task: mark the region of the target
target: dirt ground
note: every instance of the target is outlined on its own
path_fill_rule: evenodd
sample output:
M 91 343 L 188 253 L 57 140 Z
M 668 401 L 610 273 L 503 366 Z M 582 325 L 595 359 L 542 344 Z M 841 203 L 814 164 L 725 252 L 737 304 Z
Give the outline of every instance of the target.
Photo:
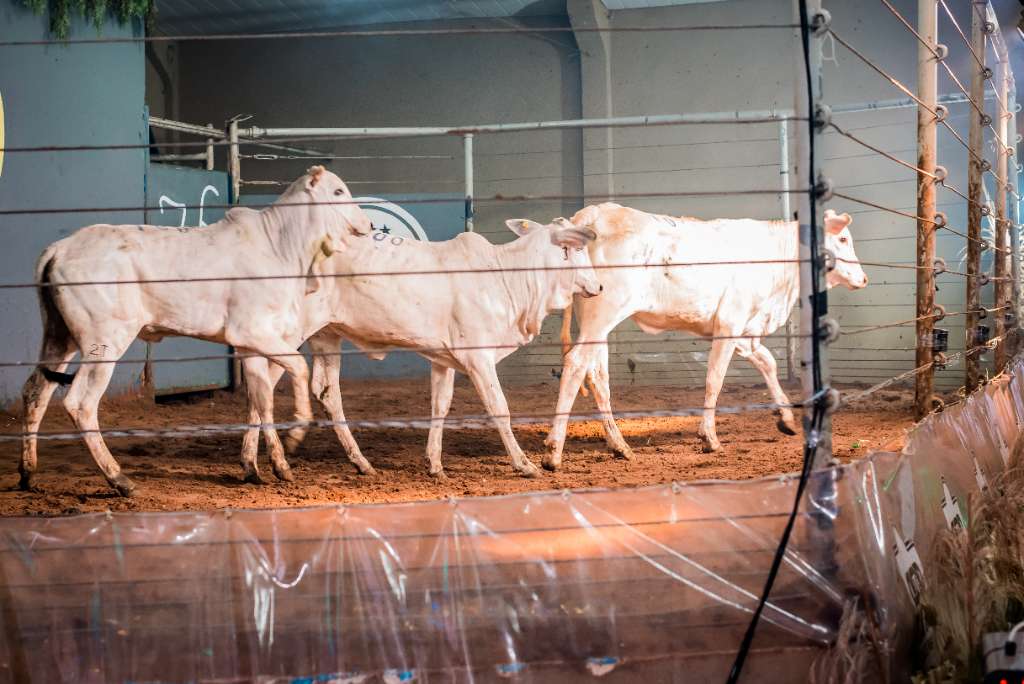
M 179 438 L 108 438 L 109 447 L 137 488 L 132 499 L 119 498 L 106 484 L 81 440 L 39 442 L 38 492 L 17 491 L 19 443 L 0 442 L 0 515 L 67 515 L 90 511 L 144 511 L 282 507 L 324 504 L 397 502 L 568 488 L 624 487 L 698 479 L 744 479 L 797 470 L 801 456 L 801 438 L 779 434 L 770 411 L 718 415 L 718 429 L 725 453 L 703 454 L 697 434 L 698 417 L 629 419 L 618 422 L 637 459 L 632 463 L 614 457 L 605 447 L 599 422 L 570 423 L 562 470 L 532 480 L 515 475 L 495 429 L 445 430 L 443 451 L 447 480 L 439 481 L 427 476 L 425 454 L 426 429 L 355 429 L 363 453 L 379 472 L 376 476 L 360 476 L 348 462 L 330 428 L 314 428 L 290 462 L 297 480 L 293 483 L 278 482 L 273 476 L 261 445 L 260 468 L 267 485 L 244 484 L 238 458 L 241 441 L 239 433 Z M 101 427 L 167 428 L 188 425 L 246 422 L 242 398 L 225 391 L 155 405 L 148 399 L 124 397 L 106 401 L 100 412 Z M 912 426 L 911 395 L 904 391 L 877 392 L 869 402 L 840 412 L 834 419 L 834 450 L 840 460 L 857 458 L 872 449 L 900 448 L 905 431 Z M 429 415 L 429 382 L 425 379 L 395 382 L 343 382 L 343 393 L 348 420 Z M 703 389 L 629 386 L 613 388 L 614 406 L 620 411 L 701 406 Z M 550 384 L 506 388 L 512 414 L 542 414 L 552 411 L 558 388 Z M 520 445 L 538 465 L 548 425 L 515 426 Z M 719 406 L 770 402 L 764 386 L 728 387 L 723 394 Z M 459 377 L 450 416 L 483 414 L 472 387 Z M 72 429 L 56 396 L 44 421 L 41 431 Z M 0 433 L 21 432 L 17 411 L 0 412 Z M 274 413 L 279 421 L 291 420 L 291 399 L 279 392 Z M 579 398 L 575 411 L 593 412 L 592 399 Z

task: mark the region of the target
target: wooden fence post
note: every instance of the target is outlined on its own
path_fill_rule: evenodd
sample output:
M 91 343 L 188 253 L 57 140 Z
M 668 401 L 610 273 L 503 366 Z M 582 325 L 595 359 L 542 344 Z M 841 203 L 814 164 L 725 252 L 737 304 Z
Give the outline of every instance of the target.
M 965 349 L 969 350 L 977 346 L 976 332 L 980 321 L 980 275 L 982 204 L 983 145 L 982 116 L 972 108 L 969 118 L 968 163 L 968 234 L 966 272 L 966 298 Z M 984 13 L 987 1 L 971 0 L 971 45 L 975 54 L 983 61 L 986 51 L 986 41 L 984 31 Z M 982 375 L 980 353 L 965 353 L 965 388 L 968 393 L 973 392 L 980 384 Z M 972 61 L 970 97 L 983 110 L 984 100 L 985 72 L 982 66 Z
M 916 351 L 915 367 L 919 368 L 933 362 L 934 294 L 935 231 L 936 201 L 935 176 L 937 140 L 937 122 L 935 114 L 937 103 L 937 0 L 918 0 L 918 32 L 925 43 L 918 42 L 918 96 L 920 100 L 917 113 L 918 167 L 917 202 L 917 232 Z M 915 375 L 915 414 L 918 421 L 931 411 L 934 391 L 934 366 Z

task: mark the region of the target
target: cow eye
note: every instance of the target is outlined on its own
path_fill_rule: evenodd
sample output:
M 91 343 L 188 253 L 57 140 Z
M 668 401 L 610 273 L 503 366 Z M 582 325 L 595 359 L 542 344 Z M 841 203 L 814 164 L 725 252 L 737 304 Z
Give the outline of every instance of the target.
M 840 244 L 848 244 L 849 240 L 847 237 L 840 237 L 839 240 Z
M 344 194 L 344 190 L 340 188 L 338 189 L 336 189 L 334 193 L 336 196 L 340 196 Z

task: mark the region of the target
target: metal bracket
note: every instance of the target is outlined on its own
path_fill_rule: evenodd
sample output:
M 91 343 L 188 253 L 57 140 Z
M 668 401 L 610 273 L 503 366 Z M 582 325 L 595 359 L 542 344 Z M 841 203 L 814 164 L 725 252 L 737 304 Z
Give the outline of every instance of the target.
M 995 247 L 993 243 L 989 240 L 982 240 L 981 242 L 980 251 L 983 252 L 989 250 L 993 250 Z
M 939 275 L 946 272 L 947 268 L 947 265 L 945 261 L 942 257 L 938 257 L 933 261 L 934 274 Z
M 818 102 L 815 107 L 813 119 L 813 124 L 815 128 L 822 129 L 826 127 L 831 123 L 832 111 L 830 107 L 826 104 Z
M 985 66 L 982 71 L 982 75 L 985 80 L 989 80 L 993 78 L 994 72 L 991 67 Z
M 982 216 L 989 216 L 991 213 L 991 209 L 986 205 L 982 205 L 980 208 L 980 212 Z
M 943 399 L 937 395 L 933 395 L 930 400 L 932 406 L 932 410 L 936 412 L 940 412 L 944 411 L 945 407 L 945 403 Z
M 947 45 L 939 43 L 940 44 L 936 44 L 935 49 L 936 60 L 941 61 L 945 60 L 949 54 L 949 49 Z
M 989 275 L 985 273 L 982 273 L 977 276 L 978 282 L 978 287 L 985 287 L 990 283 L 990 279 Z M 981 319 L 985 318 L 987 314 L 983 308 L 980 309 L 981 313 L 979 317 Z
M 933 354 L 933 363 L 936 370 L 943 370 L 946 368 L 948 361 L 946 354 L 941 352 Z
M 945 307 L 939 304 L 934 304 L 932 311 L 932 318 L 934 322 L 938 322 L 942 320 L 946 317 L 946 311 Z
M 931 346 L 934 354 L 940 354 L 948 351 L 948 330 L 940 328 L 934 328 L 932 334 Z
M 841 395 L 837 389 L 830 387 L 825 393 L 821 400 L 822 407 L 827 415 L 834 413 L 841 405 Z
M 820 340 L 822 344 L 831 344 L 837 341 L 840 335 L 840 325 L 834 318 L 826 318 L 821 321 L 822 327 L 819 332 Z
M 810 18 L 809 25 L 815 37 L 820 37 L 830 29 L 832 19 L 830 14 L 826 9 L 821 9 Z
M 813 190 L 816 200 L 822 202 L 827 202 L 832 199 L 834 187 L 833 183 L 830 179 L 823 176 L 819 176 L 817 181 L 814 186 Z
M 996 29 L 995 23 L 991 21 L 985 21 L 982 26 L 982 31 L 987 35 L 994 33 Z
M 821 253 L 822 260 L 823 260 L 827 271 L 831 272 L 835 269 L 837 261 L 834 253 L 830 250 L 826 248 L 822 248 Z
M 940 165 L 935 165 L 933 173 L 936 181 L 941 184 L 948 176 L 948 172 L 945 167 Z
M 986 113 L 984 113 L 980 115 L 981 117 L 981 125 L 986 126 L 991 125 L 993 121 L 992 116 Z
M 988 326 L 978 325 L 971 331 L 972 335 L 971 347 L 980 347 L 988 344 L 990 335 L 990 330 Z
M 945 120 L 949 114 L 949 110 L 947 106 L 940 104 L 935 107 L 934 111 L 936 116 L 936 122 L 941 122 Z
M 983 172 L 987 172 L 991 170 L 991 164 L 988 159 L 983 159 L 981 163 L 980 162 L 980 167 Z
M 936 228 L 941 228 L 947 225 L 947 218 L 945 213 L 940 211 L 935 214 L 933 218 L 933 223 Z

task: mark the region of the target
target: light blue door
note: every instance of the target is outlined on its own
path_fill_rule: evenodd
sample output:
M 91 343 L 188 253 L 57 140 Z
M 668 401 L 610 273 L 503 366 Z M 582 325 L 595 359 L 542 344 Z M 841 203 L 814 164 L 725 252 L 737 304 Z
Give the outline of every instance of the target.
M 175 227 L 211 224 L 221 219 L 225 212 L 221 206 L 229 202 L 229 182 L 226 172 L 204 170 L 151 162 L 147 169 L 146 188 L 147 224 Z M 167 361 L 171 359 L 189 359 L 197 357 L 224 356 L 230 351 L 225 346 L 183 337 L 169 337 L 158 343 L 150 343 L 148 351 L 152 364 L 153 384 L 156 394 L 164 395 L 228 387 L 230 383 L 230 360 L 225 358 L 201 360 Z

